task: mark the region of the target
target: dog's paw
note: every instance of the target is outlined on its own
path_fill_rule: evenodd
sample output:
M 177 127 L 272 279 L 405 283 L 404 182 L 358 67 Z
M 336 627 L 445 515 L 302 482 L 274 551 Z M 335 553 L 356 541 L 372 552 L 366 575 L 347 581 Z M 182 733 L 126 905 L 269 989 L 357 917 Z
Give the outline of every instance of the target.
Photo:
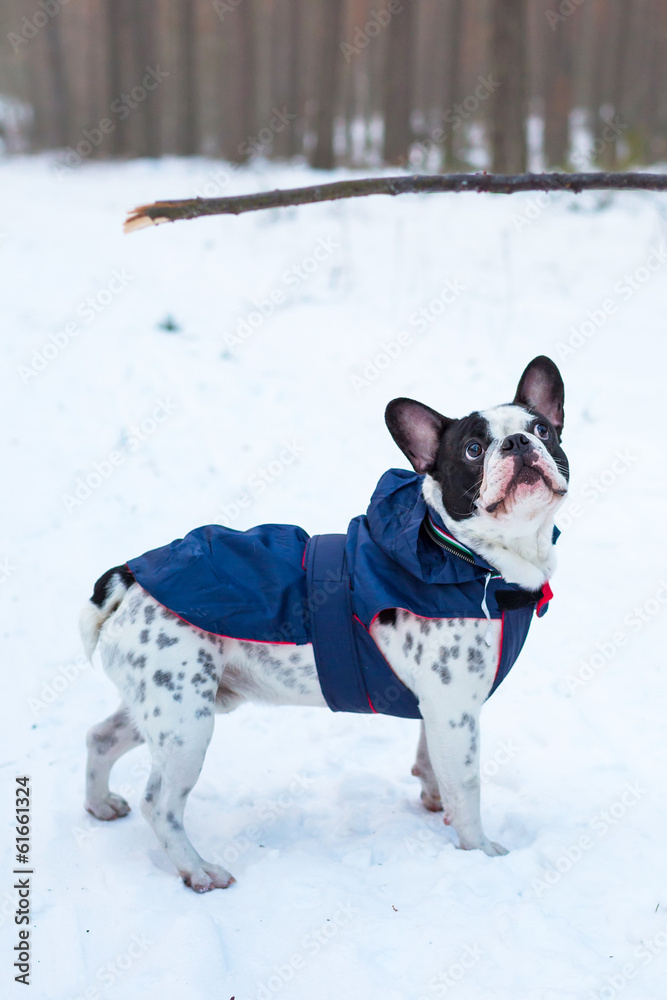
M 426 809 L 432 812 L 438 812 L 443 811 L 443 804 L 440 795 L 423 790 L 421 793 L 421 799 L 422 803 Z
M 480 842 L 467 842 L 460 840 L 460 845 L 463 850 L 473 850 L 478 849 L 483 851 L 486 855 L 491 857 L 508 855 L 509 851 L 499 844 L 484 837 Z
M 85 806 L 88 812 L 100 820 L 108 821 L 116 819 L 126 815 L 130 812 L 130 807 L 126 800 L 122 797 L 113 793 L 109 793 L 105 798 L 94 802 L 86 802 Z
M 211 864 L 206 864 L 192 872 L 180 872 L 184 884 L 199 893 L 207 892 L 217 888 L 224 889 L 235 883 L 235 879 L 225 868 Z
M 485 854 L 492 857 L 497 856 L 502 856 L 506 855 L 510 852 L 501 845 L 495 842 L 488 840 L 487 839 L 481 847 Z

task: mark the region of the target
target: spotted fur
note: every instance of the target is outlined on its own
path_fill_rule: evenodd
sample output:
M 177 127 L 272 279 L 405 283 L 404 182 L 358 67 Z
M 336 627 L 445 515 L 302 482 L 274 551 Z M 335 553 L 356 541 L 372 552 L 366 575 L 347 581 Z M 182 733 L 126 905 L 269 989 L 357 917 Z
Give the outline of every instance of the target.
M 197 781 L 213 731 L 215 713 L 228 713 L 244 703 L 326 707 L 311 647 L 246 641 L 203 633 L 157 603 L 133 579 L 125 567 L 117 567 L 100 578 L 81 620 L 82 637 L 90 656 L 98 644 L 103 666 L 122 696 L 120 709 L 88 732 L 86 807 L 99 820 L 122 818 L 131 807 L 108 787 L 111 766 L 127 751 L 146 741 L 153 763 L 141 804 L 141 810 L 185 883 L 198 892 L 229 886 L 235 880 L 227 870 L 200 857 L 182 827 L 186 799 Z M 562 423 L 562 382 L 552 361 L 537 358 L 524 372 L 514 403 L 454 422 L 411 400 L 396 400 L 386 423 L 416 469 L 425 474 L 424 498 L 456 535 L 500 569 L 505 577 L 532 588 L 540 585 L 552 569 L 551 533 L 556 502 L 539 486 L 543 501 L 532 503 L 530 489 L 516 490 L 517 503 L 508 499 L 513 488 L 509 460 L 501 457 L 502 445 L 512 437 L 517 448 L 533 448 L 528 459 L 565 490 L 568 463 L 559 446 Z M 444 820 L 455 828 L 462 849 L 478 848 L 490 855 L 505 854 L 505 849 L 485 836 L 480 819 L 479 726 L 480 710 L 493 685 L 500 654 L 501 620 L 426 619 L 400 609 L 386 609 L 371 623 L 371 636 L 397 676 L 416 695 L 423 719 L 413 774 L 420 779 L 424 807 L 444 813 Z M 484 443 L 486 459 L 457 473 L 455 449 L 464 445 L 471 433 Z M 531 513 L 539 512 L 534 538 L 519 532 L 526 509 L 524 493 Z M 549 442 L 528 441 L 538 417 L 549 421 Z M 506 505 L 500 517 L 498 503 Z
M 88 733 L 89 756 L 86 807 L 98 819 L 115 819 L 129 812 L 129 803 L 108 789 L 108 776 L 114 762 L 129 749 L 147 741 L 154 763 L 142 802 L 142 811 L 186 884 L 199 891 L 230 885 L 233 880 L 229 872 L 202 859 L 191 845 L 183 827 L 183 813 L 188 794 L 196 783 L 213 730 L 214 713 L 228 712 L 247 701 L 276 705 L 325 706 L 311 646 L 271 645 L 210 636 L 184 623 L 134 583 L 119 607 L 102 627 L 98 646 L 106 672 L 119 688 L 123 701 L 119 711 Z M 400 679 L 417 695 L 424 718 L 419 769 L 424 804 L 430 809 L 441 808 L 441 794 L 446 802 L 446 821 L 455 825 L 463 848 L 478 847 L 492 854 L 502 850 L 485 838 L 480 823 L 456 806 L 470 791 L 470 772 L 477 770 L 477 742 L 469 737 L 476 730 L 479 711 L 491 687 L 499 654 L 499 623 L 488 625 L 493 634 L 491 645 L 476 646 L 477 621 L 451 620 L 433 622 L 400 610 L 389 622 L 373 624 L 372 635 Z M 450 722 L 447 755 L 436 755 L 434 768 L 430 763 L 425 732 L 429 732 L 429 746 L 436 738 L 430 730 L 431 720 L 440 730 L 442 717 Z M 145 638 L 145 622 L 160 616 L 160 629 Z

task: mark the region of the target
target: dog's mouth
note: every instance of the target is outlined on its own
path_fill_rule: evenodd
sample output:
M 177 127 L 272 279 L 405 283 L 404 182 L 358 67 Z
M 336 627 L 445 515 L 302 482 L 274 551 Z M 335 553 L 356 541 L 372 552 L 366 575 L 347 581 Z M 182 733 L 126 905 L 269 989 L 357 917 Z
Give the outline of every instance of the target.
M 531 486 L 537 484 L 540 480 L 545 481 L 543 474 L 533 465 L 523 465 L 515 475 L 510 485 L 508 492 L 516 486 L 520 484 Z
M 508 484 L 504 495 L 484 508 L 486 512 L 492 514 L 505 505 L 506 501 L 511 498 L 518 486 L 535 487 L 542 483 L 549 489 L 554 496 L 561 497 L 566 495 L 567 489 L 556 485 L 549 475 L 535 465 L 524 464 L 517 470 Z

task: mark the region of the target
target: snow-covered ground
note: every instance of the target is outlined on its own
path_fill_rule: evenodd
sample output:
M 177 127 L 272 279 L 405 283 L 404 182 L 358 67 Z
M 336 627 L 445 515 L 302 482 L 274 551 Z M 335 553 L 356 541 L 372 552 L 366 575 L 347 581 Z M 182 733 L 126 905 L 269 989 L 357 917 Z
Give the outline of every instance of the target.
M 449 996 L 470 1000 L 662 999 L 667 986 L 665 624 L 667 601 L 666 419 L 667 201 L 658 195 L 492 197 L 472 194 L 370 199 L 177 224 L 122 237 L 124 211 L 154 198 L 229 193 L 315 182 L 306 169 L 259 166 L 240 172 L 206 161 L 90 165 L 57 175 L 49 158 L 0 162 L 0 272 L 2 279 L 3 530 L 0 542 L 4 689 L 2 735 L 3 754 L 2 981 L 13 986 L 17 891 L 12 888 L 14 778 L 30 775 L 33 800 L 32 989 L 32 999 L 256 1000 L 418 1000 Z M 299 523 L 311 532 L 342 530 L 364 508 L 382 471 L 404 462 L 382 423 L 385 403 L 398 394 L 416 397 L 453 416 L 510 399 L 525 363 L 541 352 L 560 362 L 567 389 L 565 444 L 573 468 L 551 611 L 533 627 L 520 662 L 483 711 L 483 813 L 486 832 L 512 850 L 503 859 L 455 850 L 453 834 L 420 806 L 418 780 L 409 776 L 419 728 L 414 722 L 301 709 L 244 708 L 220 720 L 187 816 L 190 835 L 204 857 L 224 859 L 239 884 L 198 898 L 177 879 L 138 809 L 148 758 L 143 748 L 124 757 L 111 782 L 134 806 L 128 819 L 103 825 L 83 811 L 84 731 L 115 708 L 117 694 L 98 666 L 84 665 L 77 630 L 78 611 L 104 569 L 216 519 L 241 529 L 267 520 Z

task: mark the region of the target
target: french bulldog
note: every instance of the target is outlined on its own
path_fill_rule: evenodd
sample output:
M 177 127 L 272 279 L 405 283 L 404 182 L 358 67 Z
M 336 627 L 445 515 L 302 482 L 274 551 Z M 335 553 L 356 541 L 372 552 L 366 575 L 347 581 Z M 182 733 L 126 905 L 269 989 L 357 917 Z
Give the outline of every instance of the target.
M 209 525 L 102 575 L 79 621 L 88 656 L 98 647 L 104 669 L 122 695 L 119 710 L 89 731 L 85 808 L 99 820 L 114 820 L 130 812 L 128 802 L 108 789 L 112 764 L 130 749 L 146 741 L 153 763 L 140 808 L 184 882 L 197 892 L 227 887 L 236 880 L 222 865 L 204 860 L 190 843 L 182 822 L 187 799 L 199 776 L 217 713 L 228 713 L 246 701 L 275 705 L 329 706 L 333 710 L 379 712 L 422 720 L 413 774 L 420 779 L 423 806 L 443 813 L 463 849 L 479 849 L 492 856 L 508 853 L 484 834 L 480 816 L 479 722 L 482 705 L 516 661 L 534 612 L 543 611 L 551 595 L 548 582 L 554 572 L 554 516 L 567 494 L 569 470 L 561 444 L 565 386 L 554 362 L 538 356 L 525 368 L 512 402 L 454 419 L 412 399 L 390 401 L 385 417 L 390 434 L 413 467 L 384 474 L 366 515 L 351 520 L 347 534 L 309 537 L 300 527 L 269 524 L 243 532 Z

